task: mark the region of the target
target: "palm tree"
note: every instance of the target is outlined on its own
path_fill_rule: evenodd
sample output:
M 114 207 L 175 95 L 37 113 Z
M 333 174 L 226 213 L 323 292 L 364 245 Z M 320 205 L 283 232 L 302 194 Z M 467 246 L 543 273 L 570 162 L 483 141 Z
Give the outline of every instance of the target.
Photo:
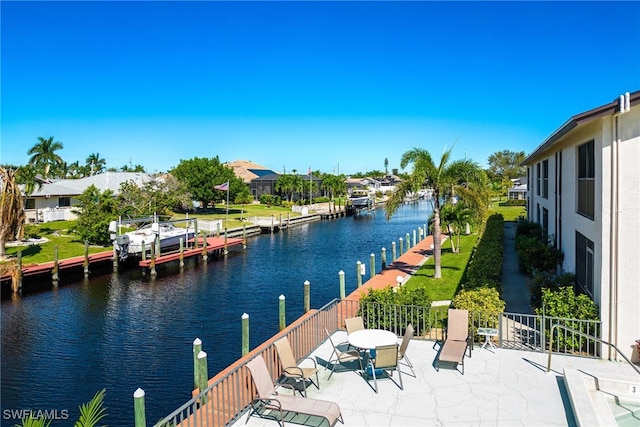
M 386 218 L 390 219 L 403 203 L 406 195 L 417 191 L 425 186 L 433 189 L 432 201 L 433 205 L 433 249 L 435 269 L 433 278 L 441 278 L 441 239 L 440 212 L 442 204 L 449 203 L 455 192 L 457 187 L 474 183 L 479 183 L 483 181 L 483 175 L 479 166 L 471 160 L 449 161 L 453 147 L 445 150 L 438 164 L 434 163 L 430 153 L 425 149 L 414 148 L 404 153 L 401 159 L 401 169 L 413 163 L 413 170 L 408 179 L 400 183 L 386 204 L 385 209 Z
M 46 139 L 42 137 L 38 137 L 38 143 L 29 150 L 27 154 L 31 156 L 29 163 L 37 168 L 42 170 L 43 174 L 46 179 L 52 166 L 60 166 L 64 163 L 62 159 L 56 152 L 57 150 L 61 150 L 63 146 L 61 142 L 54 142 L 52 137 Z
M 5 259 L 6 250 L 6 242 L 15 239 L 23 230 L 23 225 L 26 217 L 21 193 L 16 178 L 15 173 L 11 170 L 0 167 L 0 182 L 1 186 L 0 201 L 0 259 Z
M 20 168 L 15 171 L 16 182 L 19 184 L 24 185 L 24 193 L 28 195 L 32 194 L 35 189 L 40 189 L 42 186 L 42 182 L 37 176 L 37 171 L 35 167 L 31 165 L 27 165 Z
M 86 166 L 90 168 L 91 175 L 98 174 L 104 172 L 106 165 L 106 160 L 100 157 L 99 153 L 91 153 L 86 159 Z

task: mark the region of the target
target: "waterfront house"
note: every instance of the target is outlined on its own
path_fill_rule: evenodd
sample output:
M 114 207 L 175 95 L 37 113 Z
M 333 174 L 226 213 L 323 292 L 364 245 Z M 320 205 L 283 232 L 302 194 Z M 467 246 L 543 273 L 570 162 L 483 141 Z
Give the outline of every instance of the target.
M 508 200 L 526 200 L 527 188 L 527 180 L 525 176 L 521 178 L 517 178 L 511 179 L 512 183 L 512 187 L 507 190 L 507 194 Z
M 119 194 L 120 185 L 125 182 L 132 182 L 140 186 L 152 179 L 146 174 L 135 172 L 108 172 L 77 179 L 62 179 L 43 182 L 40 188 L 36 186 L 33 192 L 25 197 L 25 212 L 28 223 L 40 222 L 47 222 L 59 220 L 72 220 L 77 218 L 72 211 L 74 205 L 78 204 L 78 197 L 89 187 L 93 185 L 103 192 L 108 189 L 113 191 L 115 195 Z
M 623 95 L 608 103 L 573 116 L 546 139 L 525 160 L 528 179 L 528 219 L 542 225 L 553 242 L 564 254 L 562 271 L 575 273 L 579 288 L 593 299 L 599 308 L 602 321 L 602 339 L 619 346 L 630 358 L 635 340 L 640 339 L 640 287 L 638 281 L 640 266 L 635 255 L 640 237 L 640 114 L 640 91 Z

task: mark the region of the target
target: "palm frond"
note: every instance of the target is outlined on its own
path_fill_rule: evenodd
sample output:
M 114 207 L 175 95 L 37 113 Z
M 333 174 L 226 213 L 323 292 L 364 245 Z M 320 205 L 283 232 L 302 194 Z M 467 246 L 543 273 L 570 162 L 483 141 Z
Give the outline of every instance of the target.
M 106 408 L 103 406 L 106 389 L 102 389 L 96 393 L 92 399 L 88 402 L 79 406 L 80 414 L 78 421 L 75 422 L 74 427 L 95 427 L 106 415 Z

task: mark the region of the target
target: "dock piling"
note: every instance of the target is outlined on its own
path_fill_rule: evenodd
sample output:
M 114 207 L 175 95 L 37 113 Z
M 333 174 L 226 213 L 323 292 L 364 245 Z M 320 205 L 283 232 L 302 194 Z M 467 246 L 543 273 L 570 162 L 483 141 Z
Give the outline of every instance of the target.
M 310 311 L 310 283 L 307 279 L 304 283 L 304 312 L 306 313 Z
M 249 351 L 249 316 L 247 313 L 243 313 L 242 318 L 242 356 L 245 356 Z
M 199 384 L 198 380 L 198 355 L 202 350 L 202 342 L 199 338 L 195 338 L 192 345 L 193 347 L 193 362 L 194 384 L 194 388 L 198 388 Z
M 59 274 L 59 267 L 58 262 L 59 264 L 58 253 L 58 245 L 54 245 L 54 265 L 52 271 L 52 278 L 53 286 L 56 287 L 58 286 Z
M 396 242 L 392 242 L 392 262 L 395 262 L 396 258 L 397 259 Z
M 362 278 L 361 267 L 362 263 L 358 260 L 356 263 L 356 270 L 357 286 L 358 288 L 362 286 Z
M 140 387 L 133 393 L 134 403 L 135 427 L 146 427 L 145 401 L 145 392 Z
M 198 372 L 198 388 L 201 393 L 206 390 L 208 386 L 208 380 L 207 357 L 207 353 L 203 351 L 200 351 L 197 356 Z M 207 404 L 207 398 L 206 394 L 201 397 L 201 404 Z
M 89 242 L 85 240 L 84 252 L 84 256 L 83 267 L 84 276 L 86 279 L 89 275 Z
M 384 270 L 386 267 L 386 249 L 384 246 L 381 250 L 381 270 Z
M 285 306 L 285 297 L 282 293 L 279 297 L 279 330 L 282 331 L 286 327 Z
M 403 252 L 404 245 L 403 243 L 403 239 L 401 236 L 399 239 L 399 256 L 402 256 Z
M 339 274 L 339 285 L 340 295 L 340 299 L 343 300 L 345 299 L 345 272 L 341 269 L 338 274 Z
M 375 275 L 375 255 L 376 254 L 372 253 L 370 255 L 370 279 L 373 279 Z
M 115 274 L 118 270 L 118 255 L 115 246 L 113 247 L 112 256 L 112 261 L 113 271 Z
M 184 240 L 181 236 L 179 243 L 179 266 L 181 270 L 184 266 Z
M 405 248 L 405 253 L 409 252 L 411 245 L 411 241 L 410 234 L 408 233 L 406 233 Z M 415 245 L 415 242 L 414 243 Z
M 151 255 L 150 271 L 150 275 L 151 277 L 155 277 L 157 274 L 155 266 L 155 245 L 151 245 Z
M 224 255 L 227 255 L 228 253 L 228 249 L 227 244 L 228 234 L 227 227 L 225 227 L 224 232 L 224 244 L 223 251 Z

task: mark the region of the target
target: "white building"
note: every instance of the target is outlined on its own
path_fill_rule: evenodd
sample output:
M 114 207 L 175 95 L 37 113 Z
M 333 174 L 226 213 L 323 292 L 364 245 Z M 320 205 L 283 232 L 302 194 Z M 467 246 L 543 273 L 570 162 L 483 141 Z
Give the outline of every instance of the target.
M 72 220 L 76 218 L 72 210 L 74 205 L 78 205 L 78 198 L 89 186 L 94 185 L 102 192 L 108 189 L 113 191 L 114 195 L 118 195 L 122 183 L 131 181 L 140 187 L 152 179 L 147 174 L 134 172 L 107 172 L 79 179 L 62 179 L 42 184 L 41 188 L 36 187 L 32 193 L 25 197 L 25 211 L 28 222 L 46 222 L 58 220 Z
M 562 270 L 575 273 L 578 284 L 598 304 L 603 328 L 601 338 L 616 345 L 631 359 L 633 342 L 640 337 L 640 264 L 637 252 L 640 247 L 640 90 L 606 104 L 572 117 L 544 141 L 524 162 L 528 170 L 528 220 L 540 223 L 564 255 Z

